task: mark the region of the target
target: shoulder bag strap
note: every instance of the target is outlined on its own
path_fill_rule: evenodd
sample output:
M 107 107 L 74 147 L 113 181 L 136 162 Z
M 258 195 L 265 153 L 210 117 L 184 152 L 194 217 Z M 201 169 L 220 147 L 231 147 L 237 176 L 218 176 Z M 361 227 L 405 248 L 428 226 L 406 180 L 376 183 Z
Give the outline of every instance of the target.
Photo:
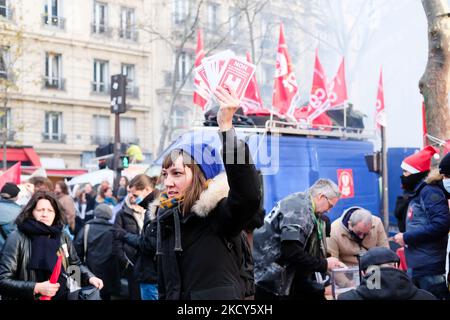
M 84 239 L 84 263 L 86 263 L 87 254 L 87 250 L 88 246 L 87 245 L 88 237 L 88 233 L 90 225 L 91 224 L 86 224 L 85 227 L 83 241 Z

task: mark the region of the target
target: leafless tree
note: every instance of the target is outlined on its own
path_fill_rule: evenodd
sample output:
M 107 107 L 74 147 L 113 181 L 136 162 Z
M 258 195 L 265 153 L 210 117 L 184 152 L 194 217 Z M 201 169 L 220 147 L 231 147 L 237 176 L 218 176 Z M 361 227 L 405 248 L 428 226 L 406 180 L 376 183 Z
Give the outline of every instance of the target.
M 0 129 L 3 153 L 2 158 L 2 166 L 5 171 L 7 167 L 6 147 L 10 134 L 14 131 L 8 125 L 7 113 L 13 93 L 17 90 L 16 81 L 18 77 L 22 72 L 19 66 L 19 60 L 23 53 L 24 46 L 23 43 L 23 32 L 19 27 L 6 20 L 0 22 L 0 105 L 0 118 L 4 118 L 3 125 Z M 16 129 L 21 130 L 21 124 L 16 123 Z
M 253 61 L 257 64 L 262 57 L 264 51 L 264 47 L 260 45 L 260 53 L 258 57 L 256 55 L 256 47 L 258 42 L 262 42 L 267 36 L 270 29 L 269 27 L 265 30 L 259 33 L 255 30 L 258 22 L 262 18 L 262 14 L 269 3 L 269 0 L 239 0 L 234 2 L 235 7 L 239 9 L 239 13 L 244 17 L 245 21 L 245 25 L 242 29 L 248 32 L 249 41 L 250 45 L 250 53 Z
M 150 41 L 162 41 L 170 47 L 175 56 L 171 81 L 171 96 L 168 110 L 162 110 L 167 116 L 163 116 L 163 121 L 161 129 L 161 134 L 158 147 L 157 154 L 160 154 L 164 149 L 168 140 L 172 133 L 174 128 L 170 117 L 175 111 L 177 102 L 180 97 L 187 82 L 192 75 L 194 67 L 193 61 L 189 69 L 182 78 L 178 80 L 176 76 L 179 74 L 179 63 L 182 54 L 188 46 L 194 42 L 196 38 L 196 33 L 199 28 L 203 27 L 202 20 L 202 11 L 205 6 L 204 0 L 190 1 L 189 9 L 185 17 L 181 17 L 183 21 L 179 25 L 177 29 L 166 34 L 158 30 L 157 25 L 145 25 L 141 26 L 142 30 L 150 35 Z M 229 36 L 228 20 L 217 25 L 213 36 L 209 37 L 209 41 L 205 43 L 205 56 L 227 43 Z

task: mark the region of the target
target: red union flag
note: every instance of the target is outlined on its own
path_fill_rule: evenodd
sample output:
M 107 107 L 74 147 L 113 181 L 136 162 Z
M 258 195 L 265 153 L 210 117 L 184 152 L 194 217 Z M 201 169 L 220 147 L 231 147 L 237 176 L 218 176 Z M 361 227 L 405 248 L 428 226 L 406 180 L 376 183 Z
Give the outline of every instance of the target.
M 383 85 L 382 78 L 382 70 L 380 70 L 380 76 L 379 80 L 377 97 L 376 106 L 376 115 L 375 113 L 376 127 L 378 128 L 382 127 L 380 126 L 386 127 L 386 117 L 384 99 Z
M 327 87 L 327 82 L 325 74 L 319 59 L 317 49 L 316 54 L 313 78 L 313 82 L 308 106 L 300 108 L 296 107 L 293 115 L 297 121 L 306 122 L 313 125 L 313 127 L 319 127 L 322 125 L 327 126 L 331 126 L 332 124 L 331 120 L 325 112 L 325 111 L 329 109 L 330 105 L 328 98 Z
M 343 57 L 341 63 L 335 76 L 329 85 L 328 90 L 328 96 L 330 104 L 330 109 L 338 109 L 339 107 L 343 107 L 348 99 L 347 95 L 347 91 L 345 79 L 345 72 L 344 59 Z
M 59 254 L 55 265 L 49 280 L 49 282 L 53 284 L 57 283 L 61 272 L 62 262 L 63 257 L 62 254 Z M 51 300 L 51 297 L 49 296 L 42 295 L 40 298 L 40 300 Z
M 258 112 L 264 110 L 262 101 L 256 78 L 256 74 L 254 74 L 249 84 L 245 93 L 244 97 L 241 102 L 241 107 L 243 108 L 244 114 L 253 114 Z M 246 53 L 247 60 L 250 64 L 252 62 L 249 52 Z
M 289 56 L 286 42 L 285 41 L 283 24 L 281 24 L 280 29 L 279 44 L 277 53 L 276 64 L 274 87 L 272 102 L 273 107 L 281 114 L 286 114 L 291 107 L 291 103 L 295 108 L 296 96 L 298 92 L 298 87 L 294 72 L 293 71 L 293 65 Z
M 341 197 L 339 198 L 353 198 L 354 196 L 354 183 L 352 169 L 338 169 L 337 171 L 339 192 L 341 193 Z
M 18 162 L 11 167 L 0 175 L 0 189 L 8 182 L 14 183 L 18 185 L 21 181 L 20 182 L 21 170 L 21 164 L 22 163 Z
M 209 98 L 209 88 L 207 84 L 201 76 L 200 74 L 200 70 L 196 69 L 194 73 L 194 84 L 195 90 L 193 96 L 193 103 L 199 106 L 204 110 Z M 203 48 L 203 40 L 202 31 L 200 28 L 197 33 L 197 41 L 196 56 L 194 65 L 197 67 L 201 65 L 201 61 L 205 55 Z

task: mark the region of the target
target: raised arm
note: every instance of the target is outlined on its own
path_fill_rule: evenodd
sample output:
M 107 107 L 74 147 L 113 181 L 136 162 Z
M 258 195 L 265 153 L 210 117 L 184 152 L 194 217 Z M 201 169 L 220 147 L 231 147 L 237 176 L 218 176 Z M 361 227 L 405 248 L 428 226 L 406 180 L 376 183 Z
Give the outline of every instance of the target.
M 219 225 L 222 231 L 228 235 L 234 235 L 240 232 L 251 219 L 258 211 L 261 199 L 260 190 L 260 182 L 247 145 L 242 141 L 238 140 L 233 127 L 232 122 L 233 116 L 239 106 L 239 100 L 232 89 L 225 89 L 218 87 L 216 93 L 217 100 L 219 101 L 220 107 L 217 117 L 220 131 L 220 135 L 222 142 L 222 155 L 228 182 L 230 189 L 227 198 L 223 199 L 219 204 Z

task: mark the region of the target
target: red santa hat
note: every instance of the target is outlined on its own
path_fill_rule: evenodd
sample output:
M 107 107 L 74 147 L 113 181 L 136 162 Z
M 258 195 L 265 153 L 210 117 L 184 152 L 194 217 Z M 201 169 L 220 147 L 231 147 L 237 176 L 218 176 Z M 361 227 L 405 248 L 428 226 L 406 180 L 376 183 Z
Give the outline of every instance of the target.
M 415 154 L 411 155 L 404 159 L 401 165 L 402 169 L 411 173 L 414 174 L 422 172 L 429 171 L 431 166 L 431 159 L 434 154 L 439 154 L 439 149 L 432 146 L 428 146 L 423 149 Z

